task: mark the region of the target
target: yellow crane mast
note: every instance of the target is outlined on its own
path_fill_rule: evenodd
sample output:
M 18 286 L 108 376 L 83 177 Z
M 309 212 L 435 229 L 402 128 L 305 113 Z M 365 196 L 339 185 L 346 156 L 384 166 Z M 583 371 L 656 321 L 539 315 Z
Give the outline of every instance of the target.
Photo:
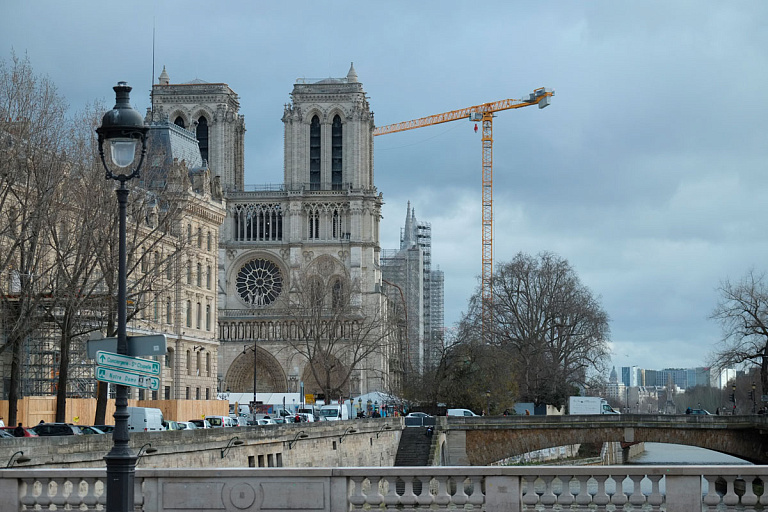
M 483 339 L 492 327 L 493 313 L 493 292 L 492 287 L 493 265 L 493 186 L 492 148 L 493 144 L 492 129 L 494 112 L 537 105 L 541 108 L 548 106 L 554 93 L 551 89 L 537 88 L 524 99 L 508 99 L 474 106 L 375 128 L 373 134 L 375 136 L 398 132 L 464 119 L 482 123 L 482 277 L 481 282 L 482 314 L 481 318 Z

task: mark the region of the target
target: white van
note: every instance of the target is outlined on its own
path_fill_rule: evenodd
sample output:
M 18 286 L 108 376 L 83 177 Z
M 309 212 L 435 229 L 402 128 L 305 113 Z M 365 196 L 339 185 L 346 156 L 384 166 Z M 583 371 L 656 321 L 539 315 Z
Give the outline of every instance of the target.
M 468 409 L 455 408 L 453 409 L 448 409 L 445 416 L 455 416 L 472 417 L 479 416 Z
M 126 407 L 129 414 L 128 423 L 128 430 L 137 432 L 160 431 L 165 431 L 163 424 L 164 418 L 160 409 L 156 408 L 134 407 Z
M 238 426 L 232 418 L 228 416 L 223 416 L 213 415 L 211 416 L 206 416 L 205 418 L 210 424 L 212 428 L 227 427 L 233 427 Z

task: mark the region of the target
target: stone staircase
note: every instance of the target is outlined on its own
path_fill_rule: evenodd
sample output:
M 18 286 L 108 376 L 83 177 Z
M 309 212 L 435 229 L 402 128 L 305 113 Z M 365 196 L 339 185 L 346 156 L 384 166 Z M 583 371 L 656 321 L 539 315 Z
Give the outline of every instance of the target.
M 427 427 L 406 427 L 402 432 L 395 460 L 394 466 L 430 466 L 433 454 L 434 454 L 433 441 L 437 436 L 429 435 Z

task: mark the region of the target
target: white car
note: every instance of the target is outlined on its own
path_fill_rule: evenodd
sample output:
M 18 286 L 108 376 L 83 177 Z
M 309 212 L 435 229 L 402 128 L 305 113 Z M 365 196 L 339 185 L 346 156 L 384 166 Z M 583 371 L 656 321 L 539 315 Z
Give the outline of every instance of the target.
M 180 430 L 191 430 L 199 428 L 193 423 L 189 421 L 181 421 L 177 423 Z
M 268 418 L 261 418 L 255 420 L 255 425 L 263 426 L 264 425 L 275 425 L 277 424 L 274 419 Z
M 189 423 L 192 423 L 198 428 L 208 429 L 212 428 L 210 423 L 206 420 L 202 419 L 192 419 L 194 420 L 189 420 Z

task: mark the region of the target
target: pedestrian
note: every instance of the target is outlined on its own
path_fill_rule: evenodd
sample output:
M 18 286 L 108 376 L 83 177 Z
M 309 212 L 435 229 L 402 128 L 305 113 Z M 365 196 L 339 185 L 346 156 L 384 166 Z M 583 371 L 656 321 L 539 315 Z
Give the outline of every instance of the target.
M 14 428 L 13 433 L 14 437 L 25 437 L 25 431 L 23 427 L 22 422 L 19 422 L 17 427 Z
M 687 408 L 685 413 L 687 414 L 691 414 L 692 413 L 692 409 L 689 407 Z

